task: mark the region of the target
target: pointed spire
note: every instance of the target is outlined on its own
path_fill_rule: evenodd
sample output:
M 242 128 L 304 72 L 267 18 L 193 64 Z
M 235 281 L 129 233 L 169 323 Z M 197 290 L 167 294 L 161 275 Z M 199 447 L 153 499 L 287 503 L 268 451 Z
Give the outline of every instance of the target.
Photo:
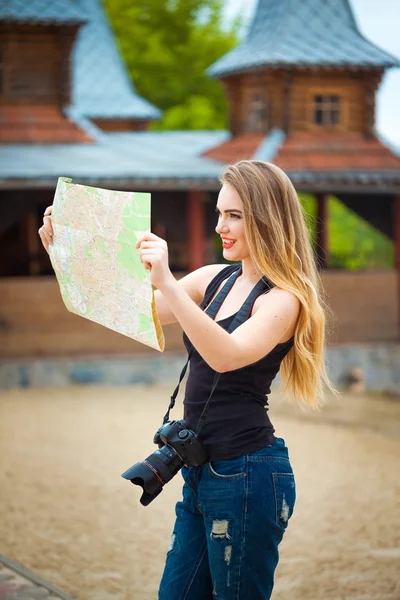
M 220 59 L 208 69 L 208 74 L 217 77 L 221 77 L 262 67 L 290 66 L 294 67 L 369 68 L 400 67 L 399 61 L 364 38 L 359 31 L 348 0 L 259 0 L 248 34 L 243 43 Z

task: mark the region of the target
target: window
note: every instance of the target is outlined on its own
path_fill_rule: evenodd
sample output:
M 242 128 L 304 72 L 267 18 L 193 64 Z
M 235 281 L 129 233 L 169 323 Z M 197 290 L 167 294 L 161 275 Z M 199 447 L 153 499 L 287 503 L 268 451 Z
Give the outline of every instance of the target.
M 338 125 L 340 122 L 340 99 L 339 95 L 314 95 L 314 122 L 318 125 Z
M 249 111 L 248 111 L 246 127 L 247 132 L 258 132 L 262 133 L 267 131 L 268 125 L 267 100 L 263 94 L 259 93 L 254 93 L 251 98 L 249 104 Z

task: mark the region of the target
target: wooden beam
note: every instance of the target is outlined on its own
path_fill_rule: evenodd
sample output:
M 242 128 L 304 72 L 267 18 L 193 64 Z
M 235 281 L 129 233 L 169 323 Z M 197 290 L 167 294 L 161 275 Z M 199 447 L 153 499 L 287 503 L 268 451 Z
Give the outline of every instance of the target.
M 319 268 L 324 269 L 328 267 L 329 263 L 329 248 L 328 225 L 328 221 L 329 217 L 328 212 L 328 203 L 329 195 L 325 192 L 320 194 L 316 194 L 317 206 L 316 244 L 317 260 Z
M 398 337 L 400 340 L 400 194 L 395 195 L 393 200 L 394 206 L 394 215 L 393 213 L 394 221 L 394 257 L 395 269 L 397 273 L 397 303 L 398 325 Z
M 28 263 L 29 275 L 34 276 L 40 274 L 40 264 L 41 242 L 38 233 L 38 229 L 40 225 L 37 218 L 36 212 L 31 211 L 23 218 L 23 226 L 26 248 Z
M 289 135 L 290 129 L 290 121 L 291 99 L 291 92 L 293 84 L 293 75 L 291 70 L 283 71 L 283 100 L 282 123 L 282 128 L 285 133 Z
M 198 190 L 188 190 L 188 243 L 189 253 L 188 266 L 190 271 L 196 270 L 205 264 L 205 250 L 206 246 L 205 239 L 205 209 L 202 192 Z
M 394 254 L 395 268 L 400 271 L 400 194 L 394 195 Z

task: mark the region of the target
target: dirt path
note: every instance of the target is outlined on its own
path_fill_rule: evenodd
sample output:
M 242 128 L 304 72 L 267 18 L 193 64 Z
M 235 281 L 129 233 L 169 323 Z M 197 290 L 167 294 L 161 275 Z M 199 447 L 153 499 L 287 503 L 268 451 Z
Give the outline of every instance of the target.
M 145 509 L 139 503 L 139 489 L 120 478 L 120 473 L 132 463 L 144 458 L 153 451 L 152 437 L 164 413 L 170 388 L 107 388 L 84 388 L 8 391 L 0 395 L 0 553 L 16 561 L 80 600 L 151 600 L 155 598 L 174 518 L 174 503 L 180 496 L 181 479 L 179 475 L 168 484 L 160 497 Z M 278 435 L 286 439 L 296 477 L 298 501 L 282 545 L 273 600 L 400 600 L 400 402 L 370 397 L 344 397 L 340 404 L 332 403 L 319 414 L 303 413 L 275 396 L 271 401 L 270 415 Z

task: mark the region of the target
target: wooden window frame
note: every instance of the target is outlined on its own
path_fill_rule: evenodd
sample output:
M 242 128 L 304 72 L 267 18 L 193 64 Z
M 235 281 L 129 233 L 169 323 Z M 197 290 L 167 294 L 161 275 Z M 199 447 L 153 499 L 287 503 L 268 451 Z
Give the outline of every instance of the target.
M 348 94 L 343 88 L 317 87 L 308 90 L 307 99 L 307 121 L 309 128 L 315 131 L 320 131 L 335 130 L 335 131 L 348 129 L 349 115 L 348 116 L 349 108 Z M 339 99 L 339 119 L 338 123 L 324 123 L 320 124 L 316 122 L 315 118 L 316 110 L 316 105 L 315 98 L 318 96 L 337 96 Z
M 245 129 L 246 133 L 266 133 L 268 130 L 270 117 L 269 114 L 270 103 L 269 102 L 269 98 L 264 89 L 253 88 L 250 92 L 248 101 L 248 105 L 245 117 Z M 264 106 L 260 108 L 258 115 L 259 118 L 262 110 L 264 113 L 264 121 L 260 120 L 262 127 L 255 129 L 254 128 L 250 129 L 250 125 L 251 113 L 255 112 L 253 107 L 256 100 L 259 101 L 264 102 Z

